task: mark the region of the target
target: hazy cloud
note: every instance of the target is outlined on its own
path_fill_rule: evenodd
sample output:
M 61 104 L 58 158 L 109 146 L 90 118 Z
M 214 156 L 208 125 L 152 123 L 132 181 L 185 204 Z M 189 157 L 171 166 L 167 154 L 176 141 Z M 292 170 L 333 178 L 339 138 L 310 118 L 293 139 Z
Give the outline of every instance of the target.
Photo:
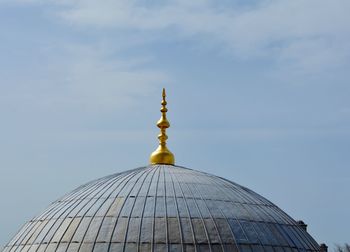
M 248 7 L 237 4 L 229 6 L 219 6 L 213 1 L 168 1 L 145 6 L 138 1 L 92 0 L 60 1 L 51 0 L 49 3 L 57 5 L 56 15 L 70 24 L 81 26 L 91 26 L 97 29 L 127 29 L 131 31 L 159 31 L 172 30 L 177 38 L 185 37 L 205 39 L 216 44 L 224 45 L 223 50 L 230 51 L 234 56 L 244 58 L 269 57 L 280 63 L 288 64 L 300 70 L 313 72 L 336 67 L 344 63 L 348 64 L 348 59 L 350 55 L 350 17 L 347 12 L 350 8 L 350 2 L 346 0 L 325 1 L 309 0 L 297 0 L 293 1 L 279 0 L 262 1 Z M 33 0 L 22 0 L 19 2 L 37 2 L 43 4 L 43 1 Z
M 1 95 L 1 103 L 7 103 L 17 107 L 24 103 L 24 109 L 31 107 L 43 109 L 62 109 L 69 108 L 82 109 L 92 111 L 102 111 L 112 110 L 131 105 L 136 97 L 149 95 L 156 88 L 167 80 L 167 76 L 160 71 L 149 69 L 145 66 L 150 60 L 146 57 L 128 57 L 128 59 L 121 57 L 118 53 L 111 51 L 108 52 L 114 54 L 114 58 L 110 58 L 106 50 L 111 48 L 88 45 L 69 44 L 45 49 L 52 57 L 46 66 L 43 64 L 30 66 L 32 70 L 30 78 L 28 73 L 23 72 L 22 75 L 12 77 L 8 82 Z

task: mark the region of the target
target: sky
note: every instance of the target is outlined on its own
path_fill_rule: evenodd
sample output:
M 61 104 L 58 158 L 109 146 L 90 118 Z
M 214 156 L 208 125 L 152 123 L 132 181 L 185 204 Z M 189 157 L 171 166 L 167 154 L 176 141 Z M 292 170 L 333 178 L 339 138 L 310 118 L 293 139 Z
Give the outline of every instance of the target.
M 160 116 L 161 89 L 165 86 L 168 96 L 168 116 L 170 123 L 168 147 L 175 154 L 176 164 L 221 176 L 252 189 L 270 200 L 294 218 L 308 223 L 308 232 L 319 242 L 332 246 L 349 242 L 350 210 L 350 14 L 350 1 L 346 0 L 220 0 L 175 0 L 171 1 L 101 0 L 0 0 L 0 196 L 1 200 L 0 231 L 0 245 L 5 245 L 24 223 L 42 211 L 55 199 L 90 180 L 148 164 L 149 155 L 156 147 L 158 130 L 155 125 Z

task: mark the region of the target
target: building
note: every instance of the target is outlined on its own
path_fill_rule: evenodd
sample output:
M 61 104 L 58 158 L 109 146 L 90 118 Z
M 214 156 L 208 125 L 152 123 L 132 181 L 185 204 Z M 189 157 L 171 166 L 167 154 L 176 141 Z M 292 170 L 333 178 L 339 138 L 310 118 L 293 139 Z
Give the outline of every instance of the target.
M 164 90 L 163 89 L 162 115 L 157 125 L 160 129 L 158 149 L 150 156 L 150 165 L 119 173 L 95 180 L 79 187 L 51 204 L 45 211 L 24 225 L 21 229 L 5 247 L 3 252 L 15 252 L 91 251 L 100 252 L 111 251 L 115 252 L 124 251 L 239 251 L 245 252 L 252 251 L 290 252 L 301 251 L 325 251 L 327 246 L 321 246 L 308 234 L 304 223 L 295 221 L 278 207 L 263 197 L 247 188 L 217 176 L 175 165 L 174 155 L 166 147 L 166 130 L 170 125 L 166 117 L 167 110 Z

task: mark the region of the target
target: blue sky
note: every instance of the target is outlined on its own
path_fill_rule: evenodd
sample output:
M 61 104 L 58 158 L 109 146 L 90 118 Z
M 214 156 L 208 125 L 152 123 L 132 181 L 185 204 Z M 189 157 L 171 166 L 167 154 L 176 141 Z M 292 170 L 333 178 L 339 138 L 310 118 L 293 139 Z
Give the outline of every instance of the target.
M 37 214 L 56 198 L 89 180 L 147 164 L 149 154 L 156 148 L 158 131 L 155 125 L 160 113 L 161 87 L 166 87 L 168 94 L 169 119 L 172 125 L 168 132 L 170 149 L 174 152 L 177 164 L 222 176 L 252 189 L 272 201 L 294 218 L 304 220 L 309 226 L 309 231 L 318 242 L 325 242 L 331 247 L 336 243 L 349 242 L 350 144 L 350 21 L 348 0 L 299 0 L 233 1 L 195 0 L 153 1 L 87 0 L 0 0 L 0 109 L 1 121 L 0 196 L 2 200 L 0 223 L 0 244 L 5 244 L 24 222 Z

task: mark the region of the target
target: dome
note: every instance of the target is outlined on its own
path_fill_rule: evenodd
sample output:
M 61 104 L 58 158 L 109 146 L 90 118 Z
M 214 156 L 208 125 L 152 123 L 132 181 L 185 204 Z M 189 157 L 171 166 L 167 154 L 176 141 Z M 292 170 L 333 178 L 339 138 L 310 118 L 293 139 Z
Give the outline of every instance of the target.
M 24 225 L 14 238 L 8 243 L 2 252 L 151 252 L 175 251 L 190 252 L 214 252 L 225 251 L 248 252 L 264 251 L 271 252 L 321 251 L 319 245 L 306 231 L 306 225 L 302 222 L 297 222 L 275 205 L 260 195 L 242 186 L 217 176 L 175 165 L 175 157 L 165 144 L 168 137 L 165 130 L 171 126 L 166 116 L 167 110 L 166 94 L 163 88 L 162 97 L 161 117 L 156 125 L 160 128 L 158 148 L 150 155 L 150 165 L 101 178 L 83 185 L 54 202 L 43 212 Z
M 42 252 L 65 251 L 69 252 L 82 251 L 106 252 L 133 251 L 279 251 L 320 251 L 319 245 L 297 222 L 275 205 L 263 197 L 247 188 L 217 176 L 175 165 L 156 164 L 119 173 L 95 180 L 79 187 L 51 204 L 45 211 L 24 225 L 15 237 L 4 247 L 4 252 L 20 251 L 25 252 L 31 251 Z

